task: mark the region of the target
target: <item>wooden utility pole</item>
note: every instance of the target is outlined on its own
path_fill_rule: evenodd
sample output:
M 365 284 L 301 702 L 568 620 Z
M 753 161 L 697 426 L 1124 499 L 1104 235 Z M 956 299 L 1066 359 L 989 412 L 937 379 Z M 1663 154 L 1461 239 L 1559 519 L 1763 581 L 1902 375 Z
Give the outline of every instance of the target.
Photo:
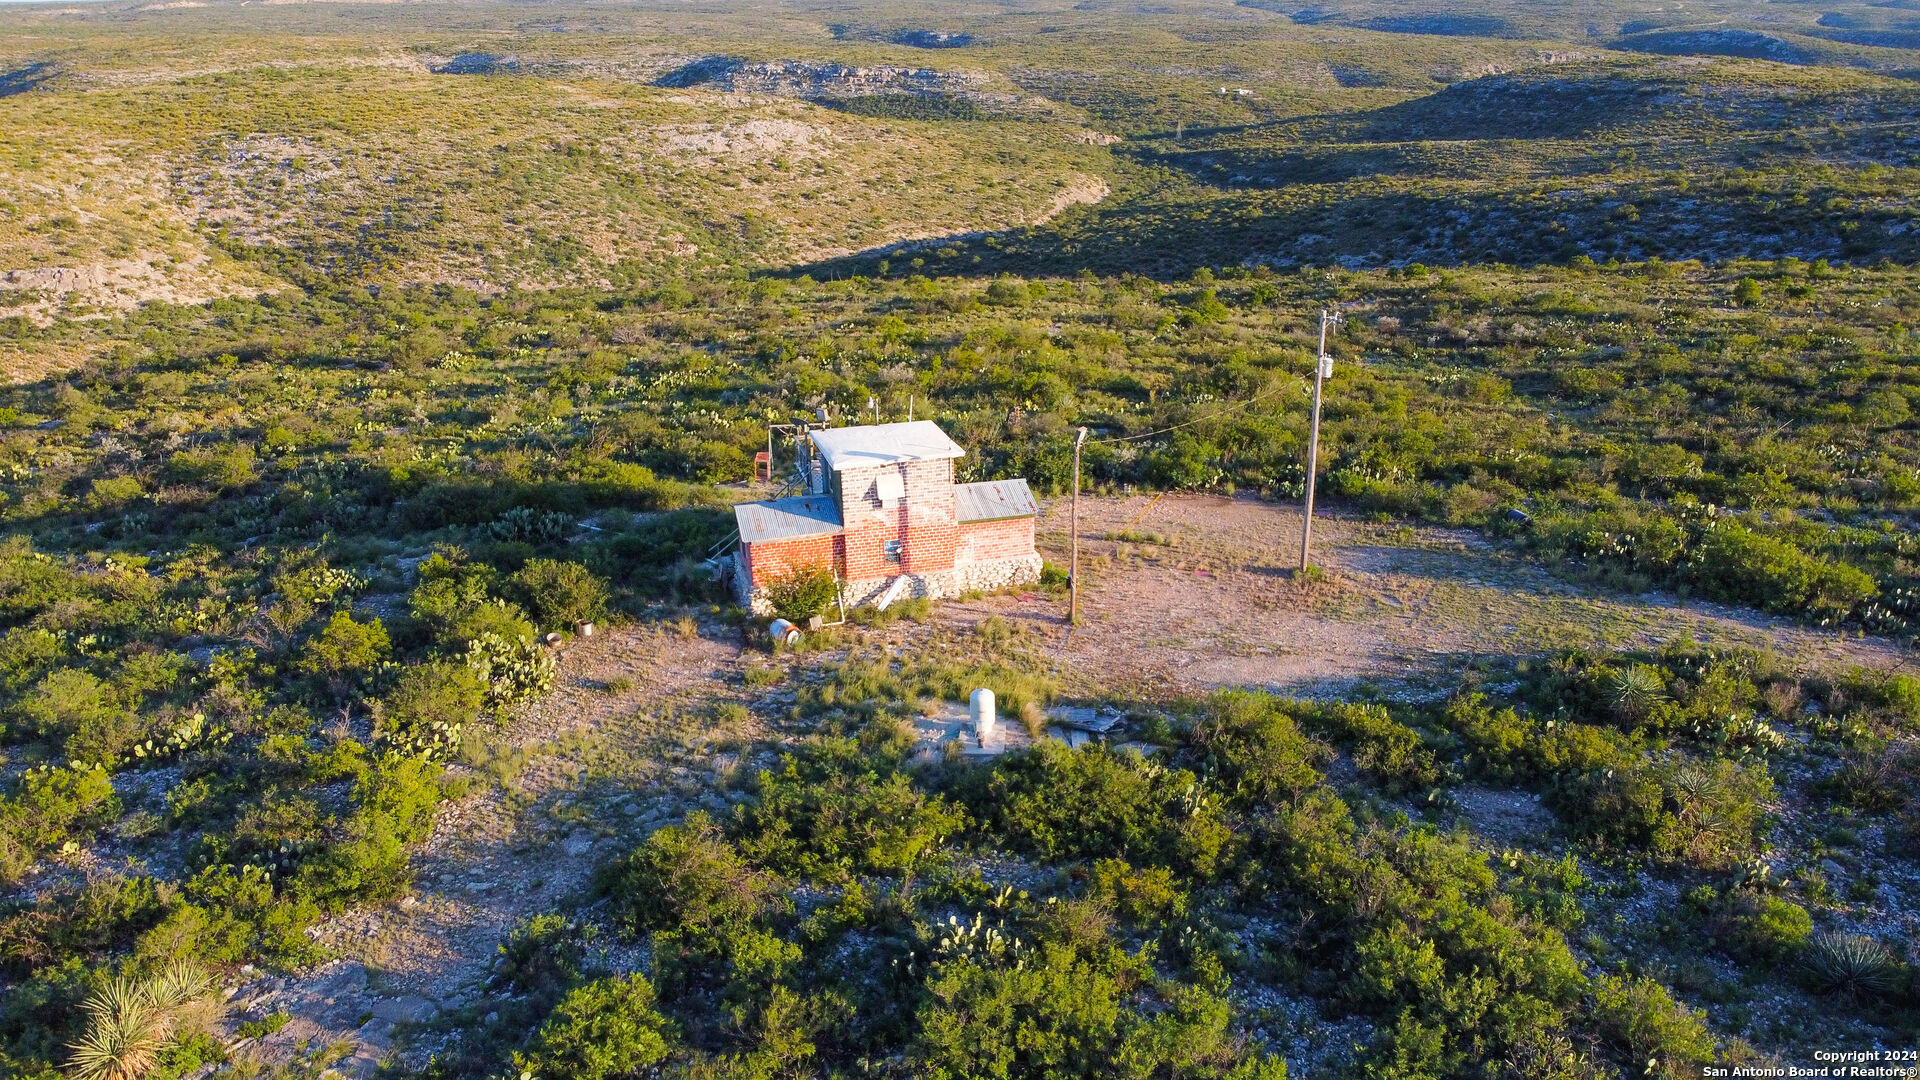
M 1299 568 L 1303 573 L 1309 568 L 1311 535 L 1314 504 L 1323 383 L 1331 375 L 1332 363 L 1327 351 L 1326 341 L 1329 325 L 1340 321 L 1338 316 L 1323 308 L 1320 314 L 1319 345 L 1312 399 L 1312 417 L 1305 478 L 1302 542 Z
M 1073 495 L 1071 517 L 1071 550 L 1069 575 L 1070 609 L 1069 627 L 1078 626 L 1077 600 L 1078 596 L 1078 507 L 1081 484 L 1081 461 L 1082 447 L 1089 433 L 1085 427 L 1078 427 L 1074 445 L 1074 466 Z

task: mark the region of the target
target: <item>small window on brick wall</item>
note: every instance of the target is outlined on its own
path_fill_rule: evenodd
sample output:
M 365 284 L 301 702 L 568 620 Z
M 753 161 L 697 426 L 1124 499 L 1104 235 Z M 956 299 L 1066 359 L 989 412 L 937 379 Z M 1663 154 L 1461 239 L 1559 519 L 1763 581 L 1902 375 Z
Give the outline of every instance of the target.
M 883 549 L 885 561 L 890 564 L 900 564 L 903 560 L 903 541 L 896 539 L 884 540 Z

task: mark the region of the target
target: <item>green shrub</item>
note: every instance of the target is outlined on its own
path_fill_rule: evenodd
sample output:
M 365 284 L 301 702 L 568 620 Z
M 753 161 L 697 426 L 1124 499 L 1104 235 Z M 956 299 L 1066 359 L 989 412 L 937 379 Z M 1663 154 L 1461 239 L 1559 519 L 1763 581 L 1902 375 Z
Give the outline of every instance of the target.
M 99 477 L 92 481 L 88 502 L 96 509 L 105 510 L 112 509 L 139 498 L 145 493 L 139 478 L 132 476 Z
M 686 602 L 705 598 L 718 589 L 712 576 L 700 564 L 709 550 L 733 528 L 733 516 L 704 509 L 691 509 L 650 515 L 594 544 L 595 564 L 603 566 L 623 587 L 650 597 L 661 597 Z
M 799 623 L 825 613 L 838 599 L 838 586 L 833 572 L 825 567 L 806 568 L 796 567 L 784 574 L 771 579 L 765 587 L 768 602 L 777 616 Z
M 515 1066 L 527 1074 L 547 1080 L 615 1080 L 640 1074 L 667 1058 L 673 1037 L 673 1026 L 656 1010 L 654 989 L 642 973 L 599 979 L 576 988 L 565 995 L 535 1034 L 526 1051 L 515 1053 Z
M 1539 775 L 1588 774 L 1631 765 L 1635 755 L 1631 741 L 1616 730 L 1606 726 L 1563 721 L 1549 721 L 1531 747 L 1533 760 Z
M 1442 836 L 1430 828 L 1358 830 L 1344 803 L 1323 789 L 1251 821 L 1242 866 L 1242 887 L 1271 899 L 1284 916 L 1323 928 L 1298 945 L 1298 977 L 1335 985 L 1354 1006 L 1381 1019 L 1376 1039 L 1366 1050 L 1367 1067 L 1388 1073 L 1410 1062 L 1457 1072 L 1468 1061 L 1491 1061 L 1559 1037 L 1564 1017 L 1585 986 L 1578 964 L 1557 931 L 1519 915 L 1487 861 L 1465 838 Z M 1412 1027 L 1391 1019 L 1408 1015 L 1425 1018 Z
M 1159 989 L 1150 1008 L 1139 996 L 1154 989 L 1137 963 L 1082 956 L 1070 945 L 1049 943 L 1030 961 L 1013 968 L 960 960 L 938 965 L 928 982 L 928 1000 L 920 1015 L 921 1036 L 912 1058 L 916 1074 L 939 1080 L 1022 1077 L 1062 1080 L 1073 1077 L 1174 1075 L 1242 1080 L 1284 1080 L 1284 1061 L 1247 1051 L 1228 1036 L 1229 1009 L 1223 1000 L 1195 986 Z
M 1087 896 L 1111 907 L 1121 917 L 1137 923 L 1161 924 L 1184 917 L 1187 909 L 1187 895 L 1180 889 L 1172 872 L 1163 866 L 1137 869 L 1120 859 L 1100 859 L 1092 865 Z
M 526 605 L 543 627 L 568 627 L 576 623 L 596 621 L 604 617 L 610 593 L 607 583 L 580 563 L 533 558 L 509 579 L 523 596 Z
M 1204 875 L 1212 868 L 1229 839 L 1227 826 L 1194 775 L 1184 770 L 1168 770 L 1097 743 L 1074 750 L 1047 738 L 1027 750 L 1006 754 L 996 761 L 989 781 L 969 799 L 972 812 L 1013 844 L 1046 859 L 1107 856 L 1160 865 L 1179 866 Z
M 425 628 L 438 643 L 464 646 L 472 637 L 487 631 L 502 632 L 502 624 L 515 624 L 505 636 L 518 636 L 523 625 L 525 634 L 532 635 L 533 627 L 524 624 L 524 613 L 493 595 L 500 584 L 497 573 L 487 564 L 468 562 L 463 553 L 434 553 L 418 565 L 418 582 L 409 597 L 410 616 Z
M 206 867 L 182 886 L 183 904 L 142 940 L 143 951 L 158 951 L 163 931 L 172 939 L 171 954 L 196 956 L 210 963 L 232 964 L 254 957 L 292 964 L 310 961 L 319 952 L 305 931 L 322 916 L 318 903 L 295 891 L 284 897 L 277 896 L 273 878 L 261 867 L 236 868 L 225 864 Z
M 490 686 L 479 670 L 466 663 L 438 660 L 405 668 L 376 710 L 375 734 L 405 752 L 446 757 L 458 747 L 463 730 L 477 718 L 486 703 Z
M 1465 752 L 1463 765 L 1478 778 L 1497 783 L 1522 783 L 1537 779 L 1541 766 L 1541 752 L 1534 744 L 1538 737 L 1531 722 L 1523 719 L 1511 708 L 1494 709 L 1486 704 L 1484 694 L 1453 699 L 1444 711 L 1444 724 L 1459 739 Z
M 11 886 L 43 850 L 64 842 L 77 831 L 98 828 L 119 815 L 119 805 L 105 770 L 96 765 L 84 768 L 42 768 L 27 770 L 13 794 L 0 799 L 0 885 Z
M 1775 788 L 1764 761 L 1736 762 L 1721 758 L 1704 762 L 1677 755 L 1660 758 L 1603 758 L 1582 771 L 1565 773 L 1547 792 L 1547 803 L 1579 831 L 1609 846 L 1708 869 L 1723 868 L 1756 850 Z
M 1811 552 L 1804 547 L 1803 533 L 1773 526 L 1763 530 L 1687 501 L 1669 511 L 1611 509 L 1549 517 L 1526 535 L 1526 543 L 1555 549 L 1601 566 L 1626 568 L 1657 581 L 1686 588 L 1712 599 L 1747 605 L 1824 624 L 1869 616 L 1881 591 L 1879 583 L 1861 567 Z M 1648 582 L 1643 578 L 1628 587 L 1644 588 Z
M 760 774 L 755 802 L 743 808 L 732 831 L 742 852 L 753 861 L 781 872 L 833 876 L 848 874 L 912 874 L 918 864 L 966 826 L 966 813 L 939 795 L 927 796 L 900 773 L 878 770 L 849 740 L 830 740 L 784 758 L 780 769 Z
M 1879 680 L 1878 687 L 1881 703 L 1910 728 L 1920 724 L 1920 679 L 1910 675 L 1895 673 L 1887 673 Z
M 1157 485 L 1177 489 L 1200 488 L 1216 483 L 1224 474 L 1215 463 L 1214 448 L 1185 432 L 1179 432 L 1169 439 L 1166 445 L 1151 452 L 1147 459 L 1146 474 Z
M 471 651 L 475 643 L 483 641 L 525 642 L 537 643 L 541 636 L 522 610 L 516 605 L 505 601 L 490 600 L 462 611 L 440 643 L 452 647 L 463 647 Z
M 1693 575 L 1708 595 L 1760 607 L 1765 611 L 1803 615 L 1826 622 L 1842 619 L 1879 592 L 1871 576 L 1855 567 L 1810 556 L 1788 542 L 1758 533 L 1740 525 L 1728 524 L 1710 531 L 1700 545 L 1699 564 Z
M 194 449 L 175 452 L 169 460 L 169 470 L 175 478 L 184 483 L 200 485 L 218 490 L 243 488 L 257 479 L 257 465 L 252 449 L 244 445 L 232 444 L 227 446 Z
M 1676 1002 L 1662 984 L 1641 976 L 1604 976 L 1594 982 L 1592 1009 L 1593 1020 L 1618 1056 L 1621 1066 L 1635 1075 L 1648 1075 L 1675 1080 L 1698 1075 L 1699 1068 L 1713 1060 L 1714 1041 L 1703 1022 L 1704 1015 Z
M 1569 932 L 1582 924 L 1586 916 L 1579 897 L 1592 885 L 1573 853 L 1557 859 L 1508 851 L 1503 856 L 1513 877 L 1507 886 L 1520 909 L 1544 924 L 1562 932 Z
M 1727 930 L 1732 946 L 1739 952 L 1754 959 L 1776 960 L 1793 955 L 1805 945 L 1812 932 L 1812 918 L 1804 907 L 1777 896 L 1758 894 L 1742 889 L 1731 893 L 1727 902 Z
M 387 756 L 361 774 L 353 789 L 354 809 L 340 829 L 340 838 L 300 865 L 295 881 L 302 894 L 334 910 L 356 902 L 393 900 L 403 894 L 411 881 L 406 846 L 424 840 L 431 827 L 433 812 L 445 794 L 440 784 L 442 765 L 421 757 Z
M 92 673 L 77 667 L 62 667 L 47 673 L 15 706 L 18 727 L 37 735 L 64 738 L 85 727 L 102 724 L 116 719 L 122 711 L 109 686 Z
M 344 700 L 380 664 L 389 657 L 391 650 L 388 634 L 378 617 L 364 623 L 355 620 L 350 612 L 342 610 L 334 613 L 326 625 L 306 643 L 295 662 L 295 668 L 319 681 L 336 700 Z
M 1225 788 L 1240 804 L 1265 804 L 1300 793 L 1321 781 L 1320 767 L 1328 756 L 1324 747 L 1303 736 L 1283 700 L 1264 693 L 1220 690 L 1209 698 L 1201 715 L 1193 721 L 1186 741 L 1197 756 L 1200 771 Z
M 489 970 L 489 987 L 496 991 L 552 1002 L 567 988 L 575 983 L 583 973 L 590 933 L 579 924 L 556 913 L 544 913 L 525 920 L 511 930 Z
M 779 880 L 746 864 L 705 814 L 696 812 L 682 825 L 667 826 L 654 832 L 640 847 L 611 869 L 599 887 L 610 896 L 610 908 L 615 924 L 631 935 L 669 929 L 710 937 L 750 924 L 775 904 L 780 892 Z
M 1303 706 L 1297 714 L 1304 727 L 1351 749 L 1355 765 L 1382 784 L 1388 792 L 1429 794 L 1447 781 L 1446 773 L 1431 748 L 1426 745 L 1419 732 L 1393 718 L 1384 707 L 1373 704 L 1332 703 Z

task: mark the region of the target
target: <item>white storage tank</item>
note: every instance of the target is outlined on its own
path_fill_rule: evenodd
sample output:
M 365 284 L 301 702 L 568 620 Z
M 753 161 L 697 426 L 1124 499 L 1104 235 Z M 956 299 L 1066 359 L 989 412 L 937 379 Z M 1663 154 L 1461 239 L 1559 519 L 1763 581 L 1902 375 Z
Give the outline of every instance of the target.
M 990 689 L 983 687 L 973 691 L 970 698 L 970 718 L 976 737 L 983 742 L 992 734 L 996 722 L 995 709 L 995 695 Z

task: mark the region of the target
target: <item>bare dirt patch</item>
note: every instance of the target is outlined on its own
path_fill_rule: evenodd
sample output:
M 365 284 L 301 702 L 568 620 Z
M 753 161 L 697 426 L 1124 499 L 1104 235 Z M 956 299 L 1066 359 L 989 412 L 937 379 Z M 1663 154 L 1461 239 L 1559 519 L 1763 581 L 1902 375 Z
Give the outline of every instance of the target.
M 1110 187 L 1104 180 L 1084 174 L 1076 173 L 1071 175 L 1054 197 L 1044 215 L 1032 224 L 1041 224 L 1064 212 L 1072 206 L 1098 203 L 1110 194 Z
M 839 247 L 819 247 L 803 252 L 806 259 L 838 258 L 851 255 L 872 256 L 903 256 L 989 235 L 989 230 L 937 231 L 902 227 L 882 243 L 858 249 Z M 1016 223 L 1024 228 L 1047 223 L 1074 206 L 1098 203 L 1110 194 L 1110 186 L 1101 178 L 1076 171 L 1067 174 L 1045 208 L 1029 219 Z
M 824 125 L 784 119 L 762 118 L 724 125 L 712 124 L 684 125 L 662 129 L 661 150 L 669 153 L 751 159 L 768 159 L 778 155 L 807 155 L 829 152 L 834 139 L 832 130 Z
M 1063 602 L 1034 593 L 988 597 L 938 608 L 937 620 L 967 625 L 996 614 L 1046 633 L 1071 693 L 1157 697 L 1237 685 L 1308 694 L 1341 692 L 1363 682 L 1420 685 L 1467 658 L 1486 655 L 1538 655 L 1569 647 L 1612 648 L 1654 646 L 1686 638 L 1705 644 L 1768 648 L 1806 667 L 1913 666 L 1912 654 L 1890 642 L 1814 630 L 1752 612 L 1654 594 L 1627 598 L 1582 587 L 1466 531 L 1377 525 L 1338 516 L 1316 519 L 1314 561 L 1328 571 L 1325 580 L 1309 584 L 1295 580 L 1300 535 L 1298 505 L 1204 496 L 1082 499 L 1082 627 L 1067 636 Z M 1039 526 L 1042 554 L 1063 566 L 1067 560 L 1069 502 L 1057 499 L 1044 510 Z
M 131 309 L 151 300 L 177 304 L 195 304 L 244 290 L 246 286 L 265 284 L 257 275 L 220 265 L 203 251 L 175 251 L 68 266 L 33 267 L 0 271 L 0 315 L 23 315 L 39 326 L 50 325 L 57 314 L 75 318 L 104 317 Z

